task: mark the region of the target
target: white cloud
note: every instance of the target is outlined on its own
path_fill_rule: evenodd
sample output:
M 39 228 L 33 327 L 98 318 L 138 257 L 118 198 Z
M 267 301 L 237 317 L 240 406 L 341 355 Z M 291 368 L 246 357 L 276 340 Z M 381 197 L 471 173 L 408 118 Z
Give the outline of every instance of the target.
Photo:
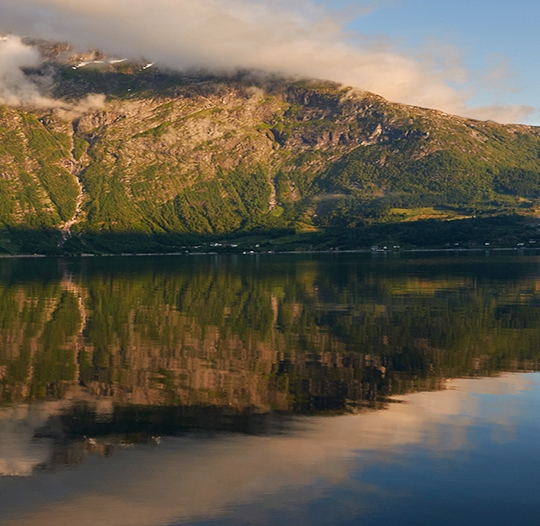
M 520 105 L 491 105 L 487 106 L 483 106 L 467 109 L 466 116 L 481 120 L 492 120 L 503 123 L 516 123 L 520 122 L 527 117 L 533 116 L 537 113 L 533 107 Z
M 0 0 L 0 30 L 57 40 L 67 40 L 81 49 L 96 47 L 110 54 L 137 59 L 145 57 L 162 65 L 177 69 L 200 67 L 221 71 L 250 68 L 332 80 L 377 93 L 393 101 L 440 109 L 450 113 L 475 116 L 503 121 L 524 119 L 532 109 L 519 105 L 511 108 L 492 106 L 470 111 L 466 103 L 469 93 L 454 86 L 456 82 L 463 82 L 467 75 L 459 60 L 448 50 L 415 56 L 397 51 L 391 43 L 347 33 L 344 20 L 310 0 L 152 0 L 94 0 L 90 3 L 73 0 Z
M 24 68 L 35 68 L 41 64 L 41 58 L 37 50 L 23 43 L 20 37 L 10 35 L 0 37 L 0 104 L 15 106 L 30 106 L 34 107 L 56 109 L 62 117 L 70 119 L 88 111 L 101 108 L 106 100 L 103 95 L 93 94 L 75 104 L 68 103 L 43 96 L 38 85 L 31 80 L 24 72 Z
M 18 37 L 8 36 L 0 38 L 0 103 L 10 105 L 20 105 L 29 103 L 30 101 L 37 102 L 41 105 L 46 104 L 47 101 L 43 99 L 37 86 L 28 79 L 23 73 L 22 68 L 29 68 L 38 66 L 41 61 L 39 54 L 36 50 L 28 46 L 24 45 Z

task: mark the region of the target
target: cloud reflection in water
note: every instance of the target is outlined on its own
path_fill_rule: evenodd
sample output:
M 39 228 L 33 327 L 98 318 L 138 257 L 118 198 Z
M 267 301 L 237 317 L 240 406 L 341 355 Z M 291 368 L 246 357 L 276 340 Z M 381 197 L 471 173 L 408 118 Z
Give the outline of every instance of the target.
M 479 454 L 486 443 L 514 441 L 516 427 L 539 408 L 540 374 L 508 374 L 497 378 L 449 381 L 446 391 L 418 393 L 396 397 L 386 410 L 334 417 L 299 417 L 290 432 L 274 436 L 247 436 L 225 434 L 214 437 L 165 437 L 159 447 L 139 446 L 123 450 L 118 448 L 110 458 L 88 457 L 82 466 L 20 479 L 0 478 L 0 521 L 6 525 L 84 525 L 144 526 L 216 519 L 238 523 L 265 522 L 269 514 L 279 509 L 301 510 L 330 494 L 341 494 L 342 514 L 356 516 L 371 506 L 372 497 L 384 496 L 390 489 L 362 482 L 362 470 L 376 466 L 407 464 L 410 447 L 422 450 L 432 461 L 435 470 L 440 459 L 452 459 L 458 452 L 466 452 L 469 457 Z M 20 474 L 27 474 L 31 464 L 43 462 L 43 443 L 26 433 L 19 443 L 9 439 L 10 432 L 18 434 L 22 426 L 40 425 L 57 407 L 43 402 L 27 413 L 3 411 L 1 420 L 2 458 L 0 464 L 5 474 L 14 465 L 22 466 Z M 471 430 L 476 428 L 488 432 L 470 438 Z M 534 400 L 533 404 L 523 405 L 523 397 Z

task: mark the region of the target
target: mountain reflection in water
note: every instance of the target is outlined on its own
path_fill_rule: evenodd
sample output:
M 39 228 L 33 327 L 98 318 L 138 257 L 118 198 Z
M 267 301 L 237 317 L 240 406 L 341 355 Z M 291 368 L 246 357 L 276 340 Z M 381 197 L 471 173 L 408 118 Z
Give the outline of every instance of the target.
M 491 444 L 516 441 L 523 428 L 522 415 L 539 409 L 540 378 L 538 374 L 506 374 L 540 370 L 540 256 L 407 256 L 384 258 L 354 254 L 321 256 L 100 258 L 49 260 L 0 260 L 0 471 L 0 516 L 2 524 L 73 524 L 150 525 L 215 520 L 233 524 L 286 521 L 345 524 L 366 512 L 375 525 L 385 514 L 373 511 L 382 498 L 387 520 L 395 520 L 381 473 L 394 471 L 415 453 L 424 459 L 417 466 L 437 465 L 471 456 L 481 442 L 485 456 Z M 530 429 L 517 443 L 529 445 Z

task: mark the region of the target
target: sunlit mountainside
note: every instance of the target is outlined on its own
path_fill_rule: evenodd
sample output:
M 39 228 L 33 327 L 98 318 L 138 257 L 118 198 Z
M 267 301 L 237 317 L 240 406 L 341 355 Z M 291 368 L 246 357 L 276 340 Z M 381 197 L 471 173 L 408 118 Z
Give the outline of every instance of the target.
M 513 246 L 537 240 L 540 203 L 540 128 L 470 120 L 435 111 L 389 102 L 376 95 L 327 82 L 295 80 L 246 72 L 223 78 L 203 73 L 179 74 L 117 60 L 105 60 L 99 54 L 45 67 L 34 75 L 52 74 L 49 94 L 60 100 L 76 102 L 92 94 L 105 94 L 105 101 L 96 96 L 93 104 L 73 110 L 0 108 L 0 252 L 57 253 L 151 251 L 176 251 L 213 244 L 265 250 L 349 248 L 364 248 L 372 245 L 431 246 L 464 243 Z M 63 52 L 61 46 L 50 54 Z

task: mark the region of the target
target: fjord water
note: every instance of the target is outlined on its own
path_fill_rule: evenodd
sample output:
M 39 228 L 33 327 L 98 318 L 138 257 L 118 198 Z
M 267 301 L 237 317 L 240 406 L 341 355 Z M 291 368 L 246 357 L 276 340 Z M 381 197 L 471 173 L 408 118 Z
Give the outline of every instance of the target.
M 500 525 L 536 523 L 540 508 L 537 495 L 540 484 L 540 317 L 540 256 L 536 253 L 454 253 L 440 254 L 363 254 L 115 257 L 0 260 L 0 524 L 29 525 L 303 524 Z

